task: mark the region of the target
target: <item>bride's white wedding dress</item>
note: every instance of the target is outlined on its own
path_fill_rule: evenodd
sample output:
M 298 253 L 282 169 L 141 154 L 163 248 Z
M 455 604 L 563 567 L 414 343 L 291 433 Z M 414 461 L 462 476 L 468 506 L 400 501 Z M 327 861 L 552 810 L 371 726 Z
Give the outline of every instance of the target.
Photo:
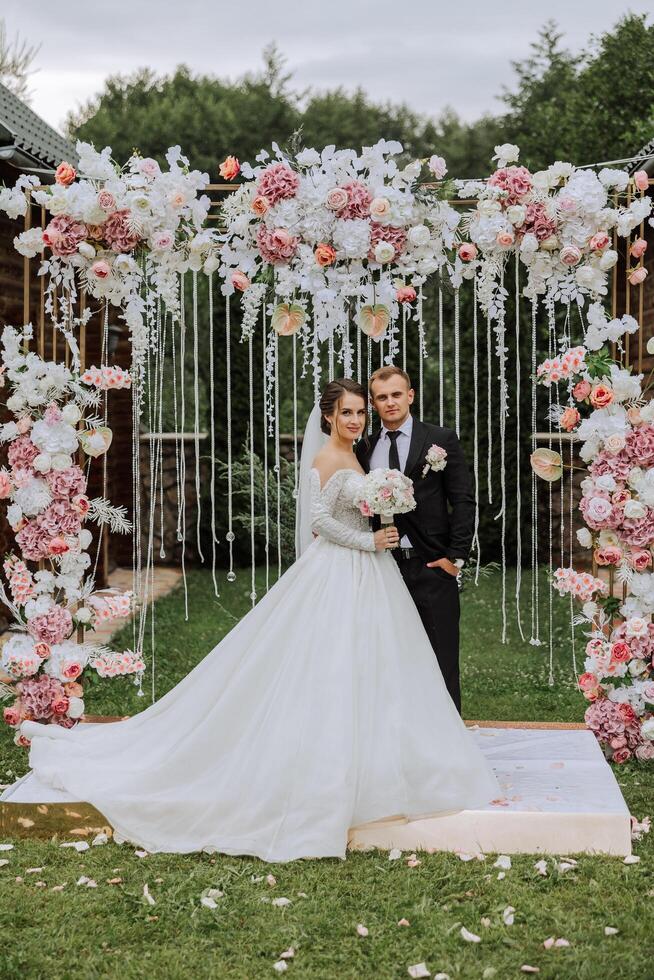
M 39 780 L 99 809 L 113 826 L 117 835 L 151 851 L 188 852 L 205 849 L 256 856 L 271 862 L 306 857 L 345 856 L 349 828 L 368 821 L 402 815 L 410 818 L 482 805 L 501 794 L 494 775 L 463 724 L 445 688 L 432 648 L 392 555 L 375 551 L 372 531 L 352 500 L 363 476 L 350 469 L 337 471 L 321 489 L 317 470 L 311 472 L 312 522 L 319 536 L 267 594 L 181 683 L 148 709 L 126 721 L 69 729 L 24 721 L 22 731 L 31 738 L 30 763 Z

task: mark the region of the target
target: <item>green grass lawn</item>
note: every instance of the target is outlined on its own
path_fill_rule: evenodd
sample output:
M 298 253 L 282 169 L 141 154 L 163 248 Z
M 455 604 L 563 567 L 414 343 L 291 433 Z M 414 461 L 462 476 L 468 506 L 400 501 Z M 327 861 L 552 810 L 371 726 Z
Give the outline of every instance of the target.
M 635 845 L 642 862 L 627 866 L 619 859 L 580 857 L 575 868 L 562 873 L 551 858 L 544 878 L 534 868 L 535 857 L 516 857 L 501 880 L 493 856 L 465 863 L 448 854 L 419 855 L 421 864 L 413 868 L 382 853 L 353 854 L 346 860 L 301 861 L 275 867 L 253 859 L 205 855 L 137 857 L 134 847 L 109 844 L 80 853 L 58 846 L 61 841 L 16 841 L 13 849 L 0 854 L 0 926 L 0 977 L 4 980 L 44 977 L 242 978 L 275 977 L 273 964 L 288 947 L 296 949 L 287 971 L 288 978 L 406 978 L 408 966 L 425 961 L 432 976 L 441 971 L 454 980 L 520 977 L 523 964 L 539 967 L 542 979 L 654 978 L 654 832 Z M 515 621 L 515 576 L 509 576 L 508 644 L 500 644 L 500 577 L 498 573 L 463 591 L 462 670 L 466 718 L 581 721 L 584 703 L 575 689 L 570 648 L 569 608 L 564 600 L 555 601 L 554 687 L 548 685 L 549 646 L 530 646 L 529 577 L 523 580 L 523 615 L 527 643 L 520 640 Z M 230 628 L 249 607 L 249 573 L 243 572 L 231 586 L 221 575 L 221 598 L 215 599 L 209 573 L 198 571 L 189 576 L 189 623 L 184 623 L 181 591 L 161 601 L 156 608 L 156 692 L 158 697 L 178 681 Z M 150 702 L 150 676 L 142 699 L 127 680 L 98 682 L 87 700 L 87 711 L 99 713 L 133 713 Z M 634 763 L 616 772 L 627 802 L 639 820 L 652 811 L 653 770 Z M 13 746 L 8 729 L 0 731 L 0 781 L 9 782 L 26 770 L 26 754 Z M 201 897 L 208 888 L 223 891 L 215 910 L 202 906 Z M 550 936 L 567 938 L 570 947 L 545 950 L 542 942 Z M 547 639 L 547 594 L 543 589 L 541 637 Z M 461 925 L 482 937 L 479 944 L 465 942 L 460 935 Z M 516 908 L 514 925 L 505 925 L 502 914 L 507 905 Z M 81 875 L 95 880 L 97 888 L 75 885 Z M 290 906 L 272 906 L 274 897 L 290 898 Z M 359 922 L 370 931 L 365 938 L 356 933 Z M 142 892 L 146 884 L 156 904 L 151 905 Z M 117 641 L 131 645 L 129 628 Z M 605 925 L 619 929 L 616 935 L 604 936 Z M 277 878 L 273 886 L 264 879 L 270 872 Z

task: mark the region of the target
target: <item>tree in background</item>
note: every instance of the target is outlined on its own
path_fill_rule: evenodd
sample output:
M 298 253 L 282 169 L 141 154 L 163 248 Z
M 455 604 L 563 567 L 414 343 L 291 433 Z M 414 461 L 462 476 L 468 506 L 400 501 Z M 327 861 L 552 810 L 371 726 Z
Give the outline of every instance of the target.
M 41 46 L 31 46 L 17 35 L 13 40 L 9 40 L 4 18 L 0 18 L 0 82 L 8 88 L 25 102 L 30 102 L 31 98 L 28 87 L 28 77 L 36 71 L 31 67 Z

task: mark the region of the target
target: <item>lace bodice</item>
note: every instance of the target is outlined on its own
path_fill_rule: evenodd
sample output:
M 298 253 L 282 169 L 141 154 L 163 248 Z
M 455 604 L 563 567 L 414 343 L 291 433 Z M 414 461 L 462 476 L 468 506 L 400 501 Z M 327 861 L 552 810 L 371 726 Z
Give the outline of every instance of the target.
M 363 516 L 354 502 L 355 491 L 359 488 L 363 475 L 352 469 L 339 469 L 326 482 L 321 489 L 319 472 L 314 467 L 311 471 L 311 510 L 312 528 L 320 537 L 344 547 L 366 551 L 375 551 L 374 534 L 370 531 L 368 519 Z

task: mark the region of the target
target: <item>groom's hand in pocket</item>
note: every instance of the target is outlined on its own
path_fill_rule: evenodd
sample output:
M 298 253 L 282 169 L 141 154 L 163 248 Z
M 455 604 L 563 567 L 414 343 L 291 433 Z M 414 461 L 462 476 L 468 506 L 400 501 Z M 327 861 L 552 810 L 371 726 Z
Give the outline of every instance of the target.
M 459 570 L 455 564 L 447 558 L 444 557 L 427 563 L 427 568 L 435 568 L 437 567 L 442 569 L 455 578 L 457 577 Z

